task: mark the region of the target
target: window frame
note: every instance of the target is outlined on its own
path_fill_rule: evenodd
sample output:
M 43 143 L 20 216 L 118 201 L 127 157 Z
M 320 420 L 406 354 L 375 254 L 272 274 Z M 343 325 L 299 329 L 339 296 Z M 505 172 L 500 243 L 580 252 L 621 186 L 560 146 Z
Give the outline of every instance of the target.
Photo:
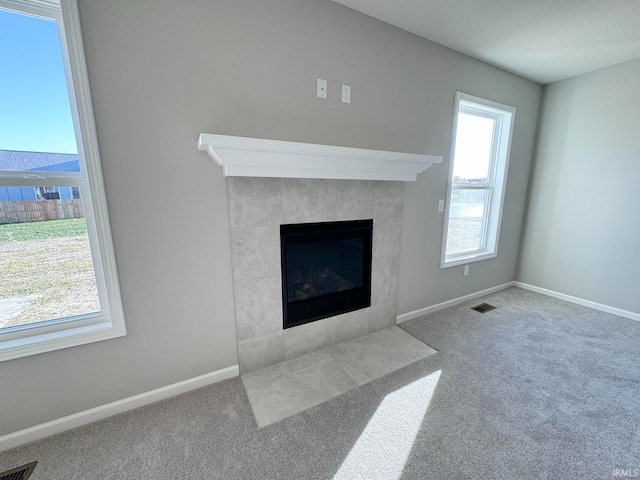
M 499 236 L 502 217 L 511 145 L 516 108 L 486 99 L 456 91 L 453 121 L 451 151 L 445 212 L 441 258 L 441 269 L 497 257 Z M 465 113 L 492 119 L 494 123 L 492 142 L 491 157 L 487 182 L 479 183 L 454 183 L 454 168 L 459 113 Z M 466 190 L 487 191 L 488 198 L 485 203 L 485 210 L 483 220 L 483 230 L 481 236 L 481 246 L 473 250 L 447 255 L 447 247 L 450 219 L 450 210 L 454 190 Z
M 0 361 L 8 360 L 127 335 L 120 291 L 99 154 L 97 136 L 81 33 L 79 14 L 76 0 L 0 0 L 0 8 L 55 21 L 57 25 L 80 164 L 80 172 L 28 172 L 0 171 L 0 184 L 8 186 L 56 187 L 79 187 L 84 206 L 88 234 L 101 309 L 101 312 L 0 329 Z

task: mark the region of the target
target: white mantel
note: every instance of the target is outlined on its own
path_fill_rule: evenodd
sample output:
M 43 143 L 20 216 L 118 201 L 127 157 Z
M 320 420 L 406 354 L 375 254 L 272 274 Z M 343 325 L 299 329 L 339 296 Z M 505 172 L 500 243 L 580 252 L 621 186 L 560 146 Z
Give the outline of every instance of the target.
M 405 181 L 415 181 L 418 175 L 433 164 L 442 162 L 442 156 L 424 155 L 292 142 L 230 136 L 201 133 L 198 140 L 198 150 L 206 152 L 223 170 L 223 176 L 334 179 Z

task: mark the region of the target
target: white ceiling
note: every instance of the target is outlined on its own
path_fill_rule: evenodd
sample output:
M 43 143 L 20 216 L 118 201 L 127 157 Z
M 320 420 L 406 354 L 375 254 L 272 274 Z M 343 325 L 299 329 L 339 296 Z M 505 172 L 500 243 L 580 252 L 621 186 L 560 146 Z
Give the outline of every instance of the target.
M 640 57 L 640 0 L 333 0 L 339 3 L 430 40 L 542 84 L 549 83 Z

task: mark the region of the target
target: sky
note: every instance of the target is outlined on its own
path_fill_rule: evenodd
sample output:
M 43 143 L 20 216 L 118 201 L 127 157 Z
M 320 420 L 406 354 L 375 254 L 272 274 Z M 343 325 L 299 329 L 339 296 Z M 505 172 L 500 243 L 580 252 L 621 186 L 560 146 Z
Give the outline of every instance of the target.
M 12 12 L 0 8 L 0 149 L 75 154 L 77 151 L 56 23 L 51 21 Z
M 494 122 L 492 119 L 460 112 L 458 116 L 455 151 L 454 172 L 454 177 L 470 179 L 486 179 L 488 175 L 492 143 Z

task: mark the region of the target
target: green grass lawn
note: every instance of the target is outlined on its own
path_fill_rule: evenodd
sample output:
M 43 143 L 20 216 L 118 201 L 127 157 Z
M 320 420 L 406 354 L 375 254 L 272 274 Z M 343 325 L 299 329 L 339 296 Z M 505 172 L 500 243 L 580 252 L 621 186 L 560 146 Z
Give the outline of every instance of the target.
M 54 220 L 0 225 L 0 243 L 5 243 L 15 241 L 41 240 L 43 239 L 67 237 L 87 236 L 87 232 L 86 223 L 84 218 L 76 218 L 74 219 Z
M 85 314 L 100 311 L 85 218 L 72 219 L 0 225 L 0 308 L 0 329 L 8 327 Z

